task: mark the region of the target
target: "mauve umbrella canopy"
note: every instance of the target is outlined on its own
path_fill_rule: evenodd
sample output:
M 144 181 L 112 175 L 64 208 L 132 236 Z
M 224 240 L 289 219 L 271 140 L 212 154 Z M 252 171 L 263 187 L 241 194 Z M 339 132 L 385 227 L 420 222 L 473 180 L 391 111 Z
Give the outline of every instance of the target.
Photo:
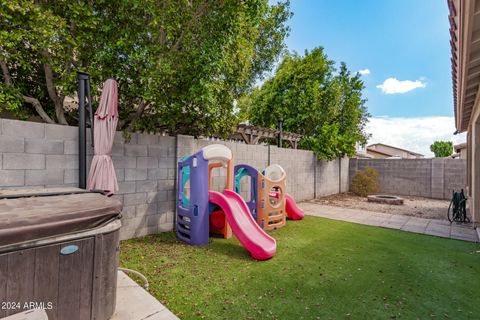
M 94 123 L 94 153 L 87 182 L 88 189 L 93 190 L 93 189 L 106 191 L 111 194 L 118 191 L 118 184 L 111 156 L 111 152 L 113 143 L 118 121 L 118 91 L 117 82 L 112 79 L 108 79 L 104 84 L 99 106 L 95 112 Z

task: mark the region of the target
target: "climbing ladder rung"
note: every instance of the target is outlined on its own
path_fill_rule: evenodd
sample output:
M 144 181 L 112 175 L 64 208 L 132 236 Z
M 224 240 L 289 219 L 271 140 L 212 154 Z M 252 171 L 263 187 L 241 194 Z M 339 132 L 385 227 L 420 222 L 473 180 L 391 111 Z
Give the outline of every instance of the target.
M 188 235 L 190 235 L 191 234 L 191 230 L 184 227 L 180 224 L 178 224 L 177 227 L 177 231 L 184 233 Z
M 269 222 L 268 225 L 269 228 L 274 227 L 274 228 L 283 226 L 284 224 L 284 222 L 282 221 L 278 221 L 280 222 Z

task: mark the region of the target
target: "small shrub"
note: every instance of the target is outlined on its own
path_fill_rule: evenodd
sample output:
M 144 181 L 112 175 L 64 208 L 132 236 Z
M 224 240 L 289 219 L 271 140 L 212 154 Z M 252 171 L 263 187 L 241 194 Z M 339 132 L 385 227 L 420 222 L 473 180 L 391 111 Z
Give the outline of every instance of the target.
M 365 169 L 357 172 L 352 179 L 351 188 L 354 193 L 360 196 L 365 196 L 379 192 L 379 185 L 378 178 L 379 174 L 378 171 L 372 168 L 365 168 Z

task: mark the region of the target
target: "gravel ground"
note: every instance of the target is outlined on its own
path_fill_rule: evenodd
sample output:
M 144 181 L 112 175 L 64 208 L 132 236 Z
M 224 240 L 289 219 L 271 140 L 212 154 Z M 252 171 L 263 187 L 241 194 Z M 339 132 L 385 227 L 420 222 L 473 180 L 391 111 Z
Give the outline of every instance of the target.
M 449 201 L 432 199 L 419 197 L 405 196 L 401 196 L 404 200 L 404 205 L 392 205 L 368 202 L 366 197 L 362 197 L 349 193 L 343 193 L 334 195 L 328 196 L 313 200 L 312 201 L 320 204 L 341 207 L 360 209 L 370 211 L 412 216 L 426 218 L 447 220 L 447 210 L 449 205 Z

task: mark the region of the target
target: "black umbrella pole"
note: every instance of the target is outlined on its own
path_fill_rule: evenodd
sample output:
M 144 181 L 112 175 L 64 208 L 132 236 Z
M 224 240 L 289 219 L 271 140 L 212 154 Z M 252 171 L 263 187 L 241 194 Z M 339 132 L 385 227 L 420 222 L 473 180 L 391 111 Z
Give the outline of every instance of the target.
M 278 120 L 277 118 L 277 128 L 278 132 L 277 141 L 277 147 L 281 148 L 283 144 L 283 136 L 282 138 L 283 132 L 283 119 L 279 118 Z
M 87 78 L 86 83 L 86 93 L 88 100 L 88 108 L 89 118 L 91 133 L 91 143 L 92 149 L 94 146 L 94 116 L 93 111 L 91 93 L 90 84 L 90 80 L 91 79 Z
M 78 89 L 79 102 L 79 158 L 79 188 L 86 189 L 86 124 L 85 95 L 85 89 L 86 81 L 88 78 L 88 74 L 80 72 L 78 73 L 79 91 Z

